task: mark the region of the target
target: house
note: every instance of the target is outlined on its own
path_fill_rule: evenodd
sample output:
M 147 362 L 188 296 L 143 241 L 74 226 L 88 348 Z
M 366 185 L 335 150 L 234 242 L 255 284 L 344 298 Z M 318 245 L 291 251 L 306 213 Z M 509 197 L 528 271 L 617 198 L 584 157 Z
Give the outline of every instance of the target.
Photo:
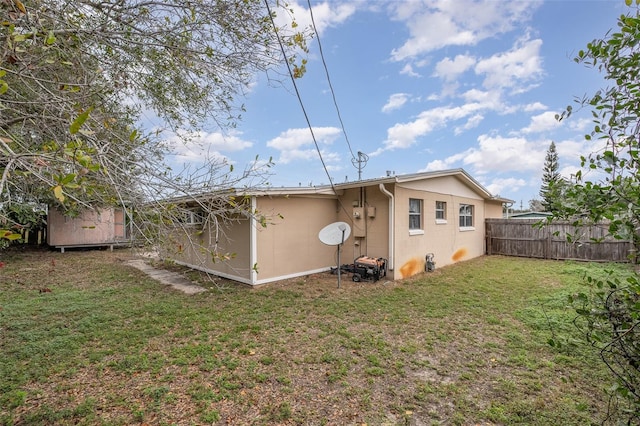
M 82 247 L 110 247 L 112 250 L 114 245 L 125 245 L 130 244 L 130 233 L 126 224 L 127 214 L 123 208 L 108 207 L 84 210 L 78 217 L 72 217 L 65 215 L 57 209 L 49 207 L 47 218 L 47 244 L 52 247 L 59 248 L 63 253 L 65 248 Z
M 547 219 L 553 216 L 553 213 L 547 212 L 543 212 L 529 211 L 527 212 L 511 213 L 505 218 L 512 219 Z
M 485 218 L 502 218 L 504 204 L 514 201 L 493 196 L 461 168 L 442 171 L 393 176 L 331 185 L 311 187 L 273 188 L 240 192 L 251 204 L 251 210 L 258 213 L 252 217 L 241 217 L 225 226 L 224 238 L 212 234 L 214 230 L 200 221 L 182 241 L 173 241 L 164 254 L 178 263 L 251 285 L 257 285 L 329 270 L 337 265 L 336 247 L 323 244 L 318 237 L 319 231 L 332 222 L 347 222 L 352 230 L 341 248 L 342 263 L 349 263 L 361 255 L 387 259 L 387 279 L 402 279 L 424 271 L 426 255 L 432 253 L 438 267 L 483 255 L 485 251 Z M 234 253 L 225 261 L 219 261 L 207 254 L 214 243 L 218 253 Z M 256 216 L 268 217 L 268 225 L 263 227 Z

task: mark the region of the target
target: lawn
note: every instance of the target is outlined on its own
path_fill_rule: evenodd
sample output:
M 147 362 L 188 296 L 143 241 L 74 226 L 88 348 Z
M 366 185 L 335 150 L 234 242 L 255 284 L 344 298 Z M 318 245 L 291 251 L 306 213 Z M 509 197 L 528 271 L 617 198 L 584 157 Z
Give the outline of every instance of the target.
M 583 273 L 597 274 L 604 265 L 499 257 L 480 257 L 399 282 L 353 283 L 346 277 L 338 290 L 336 276 L 320 274 L 252 289 L 220 281 L 203 294 L 186 295 L 152 280 L 123 262 L 134 255 L 124 248 L 116 251 L 15 251 L 0 254 L 0 380 L 0 424 L 200 425 L 205 424 L 260 425 L 282 424 L 335 425 L 473 425 L 573 425 L 600 424 L 605 417 L 608 399 L 604 391 L 612 380 L 594 353 L 583 347 L 547 345 L 548 339 L 566 340 L 578 335 L 569 324 L 574 315 L 565 307 L 568 294 L 581 290 Z M 195 280 L 201 273 L 184 272 Z

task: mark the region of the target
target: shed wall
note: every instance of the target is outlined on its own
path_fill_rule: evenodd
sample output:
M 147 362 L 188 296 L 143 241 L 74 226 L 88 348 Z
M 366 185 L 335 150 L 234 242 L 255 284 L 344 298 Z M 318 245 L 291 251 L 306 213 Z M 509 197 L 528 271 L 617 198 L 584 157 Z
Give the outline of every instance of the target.
M 53 207 L 48 210 L 47 225 L 47 245 L 58 247 L 101 245 L 109 245 L 114 243 L 126 241 L 126 231 L 124 223 L 124 213 L 123 209 L 108 208 L 83 211 L 78 217 L 68 217 Z

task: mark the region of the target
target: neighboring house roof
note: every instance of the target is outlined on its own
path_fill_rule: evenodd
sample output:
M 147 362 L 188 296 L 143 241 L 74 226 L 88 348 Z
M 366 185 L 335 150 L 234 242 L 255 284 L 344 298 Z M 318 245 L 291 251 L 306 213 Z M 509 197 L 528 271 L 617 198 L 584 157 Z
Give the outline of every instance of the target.
M 507 218 L 514 219 L 528 219 L 545 218 L 553 216 L 553 213 L 547 212 L 538 212 L 532 211 L 530 212 L 513 213 L 507 216 Z

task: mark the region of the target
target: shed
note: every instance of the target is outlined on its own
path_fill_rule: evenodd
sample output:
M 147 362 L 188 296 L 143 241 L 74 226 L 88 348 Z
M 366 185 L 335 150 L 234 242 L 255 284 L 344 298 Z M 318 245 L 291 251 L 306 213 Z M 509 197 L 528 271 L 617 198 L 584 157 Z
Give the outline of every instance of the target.
M 83 210 L 78 216 L 72 217 L 65 215 L 57 209 L 50 207 L 48 211 L 47 224 L 47 244 L 64 252 L 65 248 L 84 247 L 108 247 L 112 250 L 114 246 L 130 244 L 130 233 L 127 226 L 127 216 L 124 208 L 108 207 Z

